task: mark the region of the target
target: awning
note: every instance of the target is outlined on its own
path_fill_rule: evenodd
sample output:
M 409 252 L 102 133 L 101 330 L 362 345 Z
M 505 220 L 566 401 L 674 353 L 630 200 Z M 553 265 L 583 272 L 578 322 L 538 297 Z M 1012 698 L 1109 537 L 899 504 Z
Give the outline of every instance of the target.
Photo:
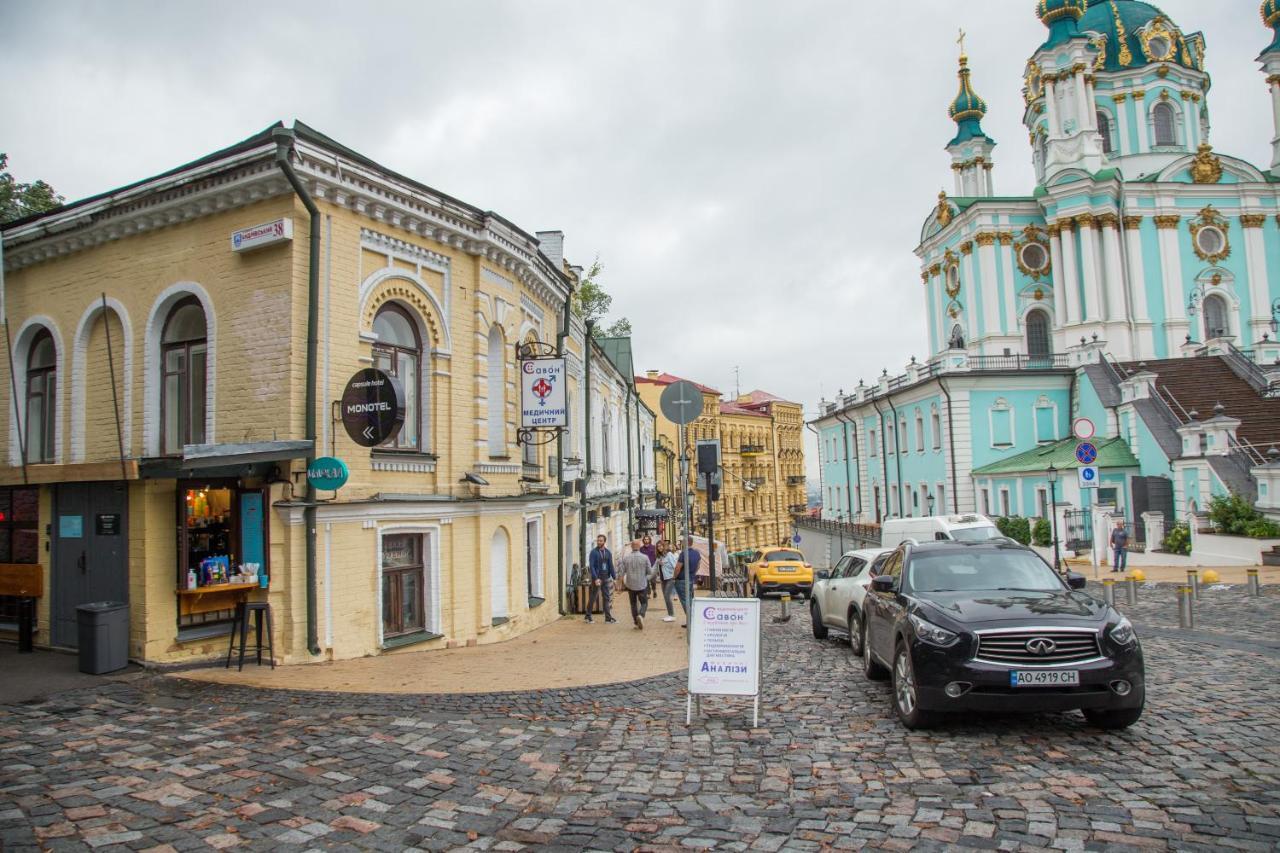
M 645 508 L 635 510 L 635 517 L 639 520 L 664 520 L 668 518 L 669 514 L 667 509 L 663 508 Z
M 314 442 L 309 440 L 276 441 L 224 444 L 185 445 L 181 457 L 156 457 L 140 460 L 140 476 L 144 478 L 173 478 L 236 476 L 264 476 L 276 462 L 309 457 L 314 451 Z

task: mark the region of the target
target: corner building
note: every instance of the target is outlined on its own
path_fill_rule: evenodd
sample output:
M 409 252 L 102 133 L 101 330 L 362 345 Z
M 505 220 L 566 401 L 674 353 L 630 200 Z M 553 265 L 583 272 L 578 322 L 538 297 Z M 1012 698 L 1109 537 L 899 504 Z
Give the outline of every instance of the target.
M 927 357 L 820 403 L 824 519 L 861 521 L 976 510 L 996 515 L 1046 516 L 1051 502 L 1046 467 L 1066 468 L 1057 501 L 1080 514 L 1103 506 L 1135 523 L 1144 513 L 1160 511 L 1168 523 L 1202 512 L 1211 496 L 1234 490 L 1266 502 L 1258 471 L 1270 442 L 1280 441 L 1280 412 L 1275 412 L 1280 298 L 1280 38 L 1274 38 L 1260 56 L 1277 124 L 1272 163 L 1264 169 L 1212 147 L 1205 39 L 1141 0 L 1043 0 L 1027 6 L 1046 26 L 1046 37 L 1026 61 L 1021 103 L 1037 183 L 1023 194 L 997 195 L 996 142 L 981 127 L 987 110 L 966 55 L 959 58 L 958 90 L 948 109 L 957 131 L 945 146 L 954 179 L 923 222 L 918 248 Z M 1095 422 L 1102 488 L 1078 488 L 1070 423 L 1082 415 Z M 1261 7 L 1264 24 L 1280 28 L 1280 9 L 1270 0 Z M 1243 109 L 1264 108 L 1243 92 Z
M 558 232 L 529 233 L 500 217 L 386 169 L 301 123 L 278 126 L 164 174 L 3 227 L 4 311 L 12 333 L 4 386 L 7 459 L 0 496 L 5 522 L 2 561 L 42 563 L 46 590 L 39 602 L 37 644 L 66 647 L 77 645 L 75 605 L 105 598 L 129 603 L 131 658 L 163 663 L 225 654 L 230 616 L 246 590 L 203 576 L 214 558 L 261 565 L 274 618 L 276 657 L 297 662 L 498 641 L 553 621 L 572 554 L 572 517 L 562 507 L 563 464 L 548 472 L 556 444 L 520 445 L 516 345 L 537 342 L 555 348 L 564 329 L 571 363 L 581 363 L 584 329 L 568 320 L 567 302 L 577 279 Z M 395 437 L 374 449 L 357 446 L 339 422 L 337 404 L 350 375 L 371 366 L 395 375 L 405 392 L 405 422 Z M 315 456 L 339 456 L 351 470 L 347 485 L 308 501 L 306 461 Z M 313 219 L 281 163 L 287 162 L 316 209 Z M 641 471 L 636 473 L 614 489 L 638 488 Z

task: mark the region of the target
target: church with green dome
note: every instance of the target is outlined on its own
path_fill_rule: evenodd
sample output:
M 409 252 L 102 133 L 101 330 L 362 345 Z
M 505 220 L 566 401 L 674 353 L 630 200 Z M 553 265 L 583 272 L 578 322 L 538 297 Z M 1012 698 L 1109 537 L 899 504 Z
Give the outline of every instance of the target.
M 815 424 L 820 436 L 824 519 L 853 522 L 974 511 L 996 516 L 1046 517 L 1053 502 L 1065 505 L 1082 544 L 1098 511 L 1126 519 L 1141 539 L 1142 516 L 1160 513 L 1166 526 L 1201 514 L 1212 495 L 1243 492 L 1268 514 L 1280 512 L 1280 419 L 1280 0 L 1262 3 L 1261 22 L 1274 31 L 1258 59 L 1269 87 L 1276 128 L 1271 164 L 1260 166 L 1213 147 L 1205 37 L 1143 0 L 1036 0 L 1028 5 L 1044 25 L 1044 40 L 1031 50 L 1020 85 L 1035 185 L 1018 194 L 995 193 L 997 143 L 981 127 L 989 107 L 979 94 L 981 59 L 960 55 L 957 92 L 947 108 L 957 131 L 945 147 L 954 176 L 924 219 L 917 248 L 927 357 L 912 360 L 901 374 L 866 378 L 822 404 Z M 1096 472 L 1074 460 L 1073 424 L 1080 420 L 1095 432 Z M 1050 463 L 1065 470 L 1053 488 L 1047 473 Z

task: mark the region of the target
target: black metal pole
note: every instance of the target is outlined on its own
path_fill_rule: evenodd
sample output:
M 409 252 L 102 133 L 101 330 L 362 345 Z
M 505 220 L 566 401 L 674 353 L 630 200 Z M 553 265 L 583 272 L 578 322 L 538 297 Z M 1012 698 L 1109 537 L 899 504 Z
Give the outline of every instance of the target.
M 1052 518 L 1051 523 L 1054 552 L 1054 571 L 1061 571 L 1061 566 L 1059 548 L 1059 540 L 1057 526 L 1056 499 L 1056 480 L 1050 480 L 1050 486 L 1052 511 Z
M 127 473 L 117 392 L 110 332 L 110 318 L 107 312 L 108 306 L 106 295 L 104 291 L 101 295 L 109 374 L 110 374 L 114 413 L 118 444 L 118 449 L 122 475 L 122 480 L 127 479 Z
M 4 324 L 13 399 L 14 422 L 18 440 L 24 486 L 28 484 L 27 455 L 27 444 L 21 416 L 24 411 L 23 401 L 18 401 L 18 387 L 16 381 L 16 368 L 14 363 L 15 353 L 12 346 L 8 321 L 6 316 Z
M 709 471 L 706 475 L 707 479 L 707 533 L 708 547 L 709 579 L 711 594 L 715 595 L 718 589 L 716 579 L 715 546 L 713 520 L 712 479 L 714 475 Z

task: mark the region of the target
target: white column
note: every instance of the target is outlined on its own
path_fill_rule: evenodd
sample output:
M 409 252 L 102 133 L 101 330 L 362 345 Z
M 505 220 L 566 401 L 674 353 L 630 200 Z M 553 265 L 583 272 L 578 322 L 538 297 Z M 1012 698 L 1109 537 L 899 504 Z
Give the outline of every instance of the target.
M 1270 312 L 1269 285 L 1267 275 L 1263 226 L 1265 215 L 1261 212 L 1241 215 L 1245 247 L 1246 271 L 1250 296 L 1251 316 L 1247 318 L 1249 327 L 1247 333 L 1242 323 L 1239 347 L 1248 348 L 1254 341 L 1259 340 L 1263 331 L 1269 331 Z
M 1117 95 L 1112 97 L 1115 105 L 1117 139 L 1114 148 L 1114 154 L 1129 154 L 1128 113 L 1125 95 Z
M 1198 124 L 1195 120 L 1192 102 L 1187 92 L 1183 92 L 1182 102 L 1183 108 L 1183 118 L 1185 126 L 1185 137 L 1188 149 L 1192 151 L 1196 150 L 1199 144 L 1198 135 Z
M 1273 109 L 1273 125 L 1275 132 L 1273 140 L 1273 158 L 1271 168 L 1273 174 L 1280 173 L 1280 73 L 1276 73 L 1275 68 L 1280 65 L 1280 59 L 1267 62 L 1268 69 L 1271 73 L 1266 80 L 1269 84 Z
M 1017 305 L 1017 280 L 1014 274 L 1014 254 L 1016 250 L 1013 245 L 1003 246 L 999 254 L 999 260 L 1002 266 L 1004 280 L 1006 284 L 1004 300 L 1006 319 L 1006 335 L 1019 335 Z
M 964 194 L 962 187 L 961 169 L 955 168 L 957 169 L 953 169 L 955 187 L 954 192 L 956 196 L 963 196 Z
M 1062 134 L 1062 125 L 1056 95 L 1056 86 L 1055 81 L 1046 77 L 1044 81 L 1045 101 L 1048 112 L 1048 120 L 1050 139 L 1060 138 Z M 1277 128 L 1280 128 L 1280 114 L 1278 114 L 1277 123 Z
M 1089 95 L 1089 88 L 1085 80 L 1085 73 L 1081 70 L 1074 73 L 1075 93 L 1077 101 L 1077 113 L 1080 132 L 1086 132 L 1092 129 L 1096 120 L 1092 99 Z
M 1082 277 L 1086 302 L 1083 313 L 1086 320 L 1093 323 L 1102 319 L 1102 304 L 1101 287 L 1099 279 L 1098 253 L 1096 235 L 1094 227 L 1094 219 L 1091 214 L 1076 218 L 1079 228 L 1078 232 L 1081 243 L 1081 255 Z
M 1166 327 L 1171 357 L 1175 354 L 1184 342 L 1189 326 L 1187 319 L 1178 240 L 1178 216 L 1156 216 L 1157 222 L 1165 306 Z
M 1054 325 L 1059 328 L 1066 324 L 1067 318 L 1065 278 L 1063 272 L 1063 253 L 1060 233 L 1055 229 L 1050 235 L 1051 270 L 1053 289 L 1054 319 Z
M 1123 223 L 1127 251 L 1128 273 L 1127 287 L 1132 320 L 1134 326 L 1133 359 L 1155 358 L 1154 343 L 1151 332 L 1151 324 L 1145 284 L 1145 268 L 1140 228 L 1136 226 L 1142 217 L 1124 217 L 1132 221 Z
M 939 334 L 938 343 L 938 351 L 946 349 L 952 323 L 951 318 L 945 313 L 944 286 L 944 279 L 938 276 L 933 276 L 928 286 L 930 291 L 929 296 L 935 307 L 934 316 L 938 325 Z
M 1135 92 L 1133 99 L 1135 115 L 1137 125 L 1138 153 L 1147 153 L 1150 149 L 1150 129 L 1145 106 L 1145 99 Z
M 999 302 L 998 283 L 995 264 L 995 241 L 984 244 L 980 243 L 977 248 L 980 270 L 985 333 L 987 337 L 1004 334 L 999 317 Z
M 993 164 L 987 162 L 983 167 L 983 172 L 985 179 L 986 196 L 990 197 L 994 195 L 992 170 L 993 172 Z
M 1127 291 L 1121 259 L 1119 236 L 1119 222 L 1108 219 L 1102 225 L 1103 259 L 1105 272 L 1103 278 L 1102 292 L 1104 298 L 1103 317 L 1106 322 L 1121 321 L 1130 314 L 1130 309 L 1126 302 Z
M 1064 325 L 1072 325 L 1080 323 L 1082 317 L 1079 292 L 1077 282 L 1077 266 L 1075 252 L 1075 241 L 1073 233 L 1074 224 L 1068 219 L 1064 219 L 1062 223 L 1061 238 L 1062 248 L 1063 284 L 1067 313 Z
M 975 348 L 979 338 L 978 327 L 978 304 L 980 296 L 973 255 L 962 256 L 960 265 L 962 278 L 961 283 L 960 300 L 965 306 L 964 312 L 966 319 L 966 340 L 967 346 L 971 352 L 982 353 L 980 348 Z

